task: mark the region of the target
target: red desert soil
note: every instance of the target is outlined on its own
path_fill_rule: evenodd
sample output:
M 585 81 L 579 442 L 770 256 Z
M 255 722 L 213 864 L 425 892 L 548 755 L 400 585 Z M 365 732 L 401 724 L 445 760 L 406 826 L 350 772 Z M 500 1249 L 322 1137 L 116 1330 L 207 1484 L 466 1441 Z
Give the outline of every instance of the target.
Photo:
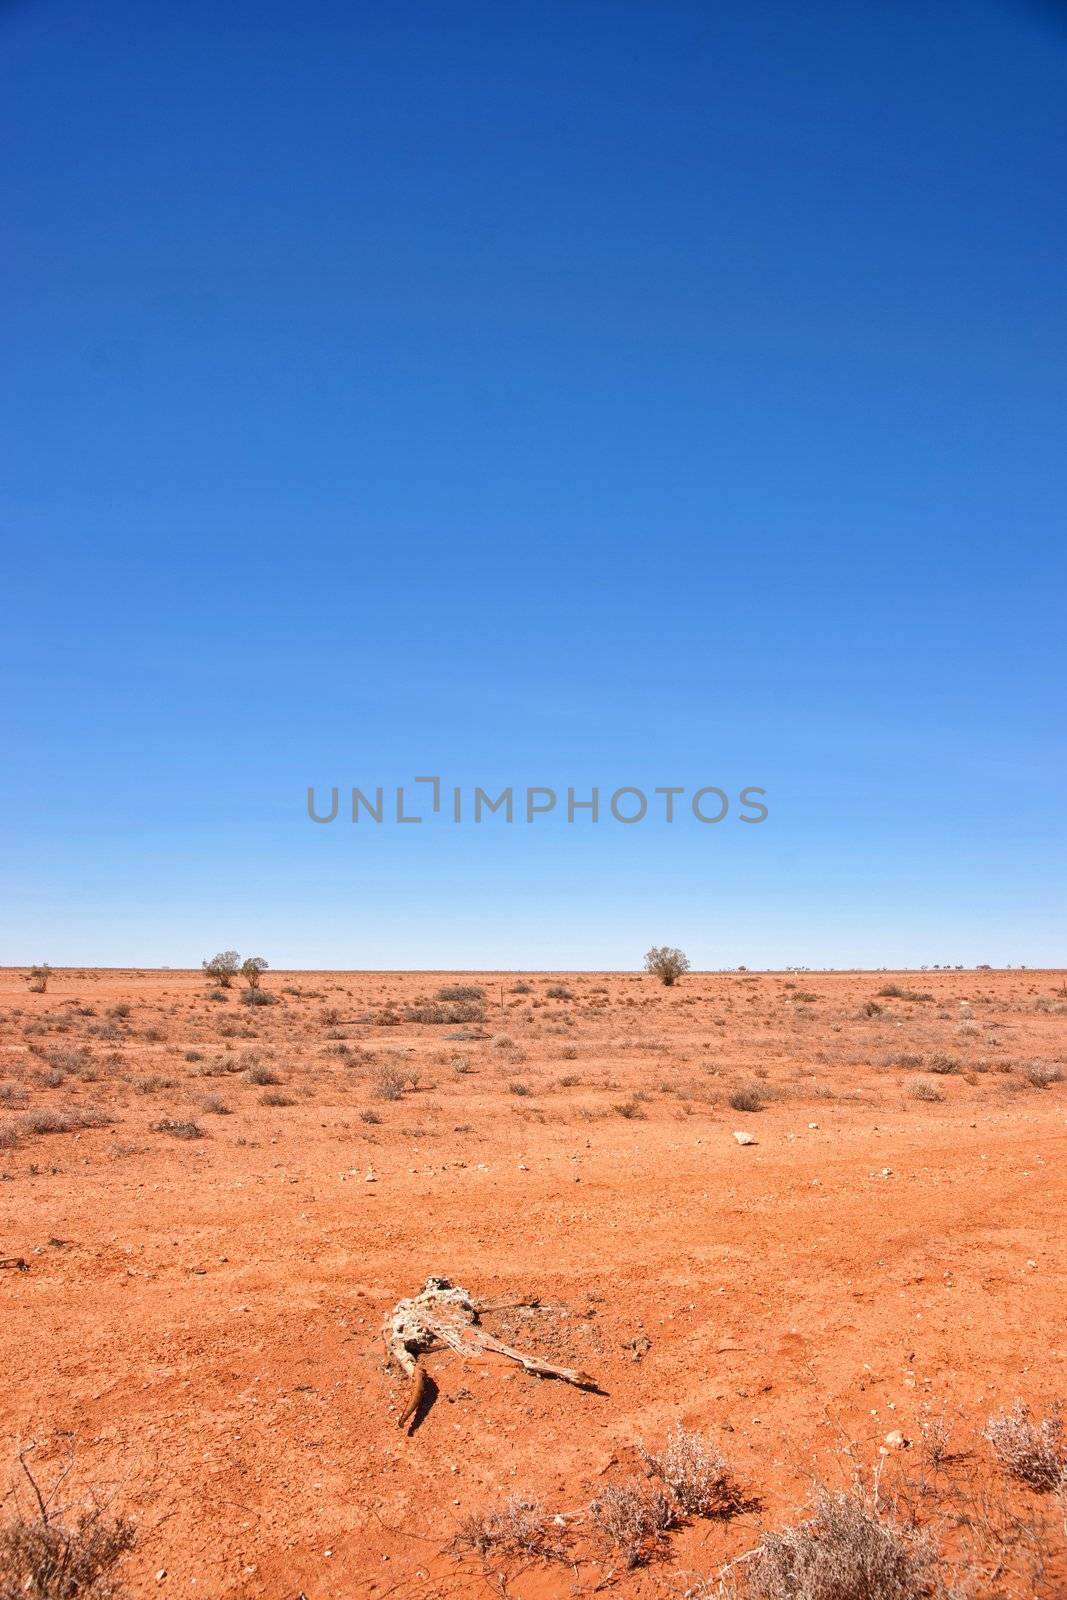
M 252 1007 L 191 972 L 62 970 L 39 995 L 11 968 L 0 973 L 0 1256 L 24 1256 L 30 1269 L 0 1271 L 0 1460 L 10 1481 L 26 1443 L 46 1487 L 75 1450 L 64 1500 L 95 1490 L 138 1521 L 138 1545 L 123 1568 L 132 1595 L 326 1597 L 589 1594 L 607 1577 L 618 1596 L 675 1595 L 804 1512 L 814 1477 L 838 1487 L 885 1460 L 882 1490 L 921 1464 L 923 1424 L 946 1413 L 985 1490 L 1007 1493 L 980 1436 L 988 1416 L 1022 1397 L 1042 1415 L 1064 1386 L 1065 982 L 1060 972 L 692 974 L 673 989 L 633 974 L 267 973 L 270 1004 Z M 752 1506 L 728 1521 L 692 1521 L 632 1573 L 578 1516 L 572 1565 L 448 1551 L 460 1521 L 522 1492 L 568 1515 L 640 1467 L 636 1443 L 658 1448 L 675 1422 L 704 1431 L 727 1457 Z M 537 1297 L 540 1308 L 489 1315 L 485 1325 L 520 1349 L 592 1373 L 602 1393 L 534 1378 L 496 1358 L 427 1357 L 440 1395 L 411 1435 L 396 1428 L 407 1386 L 383 1361 L 382 1319 L 435 1273 L 492 1302 Z M 1067 1594 L 1062 1531 L 1048 1497 L 1010 1490 L 1025 1531 L 987 1595 Z M 455 983 L 483 988 L 485 1022 L 413 1022 L 404 1011 Z M 155 1130 L 164 1118 L 201 1127 L 201 1139 Z M 764 1108 L 732 1110 L 729 1096 L 751 1087 Z M 84 1111 L 109 1113 L 110 1125 L 76 1127 Z M 911 1448 L 878 1454 L 893 1429 Z M 74 1114 L 50 1133 L 43 1111 Z

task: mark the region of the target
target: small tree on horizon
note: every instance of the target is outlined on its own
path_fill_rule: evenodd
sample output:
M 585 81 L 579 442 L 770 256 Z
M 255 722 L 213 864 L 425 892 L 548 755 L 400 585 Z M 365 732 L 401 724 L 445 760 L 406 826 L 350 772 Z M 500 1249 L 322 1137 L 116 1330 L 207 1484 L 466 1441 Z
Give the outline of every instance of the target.
M 645 958 L 645 971 L 660 979 L 665 986 L 674 986 L 680 977 L 691 969 L 688 957 L 680 950 L 675 947 L 651 947 Z
M 33 965 L 29 971 L 28 983 L 32 992 L 42 993 L 46 992 L 48 980 L 51 974 L 51 969 L 48 963 Z
M 206 976 L 223 988 L 229 988 L 234 978 L 241 969 L 239 953 L 233 950 L 227 950 L 219 953 L 209 960 L 203 960 L 202 966 Z
M 239 970 L 244 978 L 250 990 L 254 992 L 259 989 L 263 973 L 268 970 L 269 964 L 264 958 L 256 956 L 246 959 Z

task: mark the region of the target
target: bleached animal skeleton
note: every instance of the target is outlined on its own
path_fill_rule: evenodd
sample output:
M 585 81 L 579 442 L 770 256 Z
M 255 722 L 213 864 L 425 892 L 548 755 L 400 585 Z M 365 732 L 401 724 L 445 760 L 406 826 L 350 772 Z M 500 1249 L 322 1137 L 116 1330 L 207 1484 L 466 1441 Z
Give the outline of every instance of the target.
M 443 1345 L 465 1356 L 476 1358 L 495 1353 L 517 1363 L 531 1374 L 557 1378 L 583 1388 L 596 1388 L 596 1381 L 580 1370 L 560 1366 L 524 1354 L 503 1343 L 479 1324 L 480 1313 L 505 1307 L 478 1306 L 467 1290 L 443 1277 L 430 1277 L 419 1295 L 397 1303 L 382 1329 L 388 1357 L 411 1379 L 411 1391 L 398 1423 L 401 1427 L 418 1412 L 428 1388 L 428 1378 L 420 1358 L 430 1350 Z M 513 1305 L 531 1302 L 509 1302 Z

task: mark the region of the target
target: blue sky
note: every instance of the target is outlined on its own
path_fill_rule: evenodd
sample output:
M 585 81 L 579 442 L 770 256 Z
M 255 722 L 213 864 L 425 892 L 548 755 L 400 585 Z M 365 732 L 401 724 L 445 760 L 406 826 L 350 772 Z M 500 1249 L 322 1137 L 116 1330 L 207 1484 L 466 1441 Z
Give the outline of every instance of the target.
M 587 0 L 389 5 L 22 0 L 0 11 L 3 384 L 3 841 L 0 961 L 184 966 L 231 944 L 282 966 L 633 967 L 651 942 L 680 943 L 697 966 L 1062 963 L 1065 894 L 1064 597 L 1067 491 L 1063 157 L 1067 142 L 1067 35 L 1054 8 L 989 0 L 878 5 Z M 306 786 L 392 786 L 426 772 L 463 787 L 763 786 L 771 813 L 765 825 L 575 823 L 316 827 L 305 817 Z

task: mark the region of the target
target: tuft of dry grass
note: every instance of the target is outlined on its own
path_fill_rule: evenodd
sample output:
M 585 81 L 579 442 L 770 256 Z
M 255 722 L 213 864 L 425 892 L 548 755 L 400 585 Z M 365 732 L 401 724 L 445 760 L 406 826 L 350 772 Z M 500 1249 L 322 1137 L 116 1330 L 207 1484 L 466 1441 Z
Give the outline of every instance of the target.
M 784 1531 L 765 1533 L 752 1559 L 730 1573 L 721 1593 L 736 1600 L 940 1600 L 949 1600 L 937 1567 L 937 1553 L 920 1535 L 905 1531 L 880 1515 L 856 1493 L 843 1492 L 832 1495 L 824 1491 L 819 1494 L 814 1517 Z
M 1067 1445 L 1061 1408 L 1058 1402 L 1036 1425 L 1031 1419 L 1029 1408 L 1020 1400 L 1016 1400 L 1011 1411 L 989 1418 L 983 1437 L 990 1443 L 1002 1469 L 1012 1477 L 1038 1492 L 1051 1492 L 1067 1485 Z

